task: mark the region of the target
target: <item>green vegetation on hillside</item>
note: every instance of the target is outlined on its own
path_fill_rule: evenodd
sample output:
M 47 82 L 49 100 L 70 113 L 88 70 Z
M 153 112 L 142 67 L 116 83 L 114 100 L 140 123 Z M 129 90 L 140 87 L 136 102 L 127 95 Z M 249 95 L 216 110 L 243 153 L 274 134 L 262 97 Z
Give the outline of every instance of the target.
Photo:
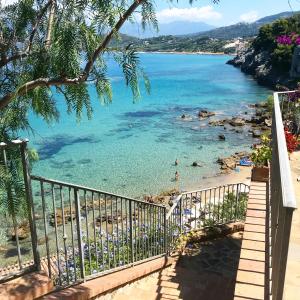
M 195 38 L 191 36 L 187 37 L 165 36 L 161 36 L 153 38 L 149 39 L 139 40 L 132 41 L 134 48 L 140 51 L 165 51 L 188 52 L 214 52 L 212 53 L 222 52 L 231 53 L 235 51 L 235 48 L 224 49 L 223 46 L 230 42 L 226 40 L 214 39 L 206 37 Z
M 294 49 L 297 44 L 298 33 L 300 33 L 300 14 L 289 18 L 278 20 L 273 23 L 262 26 L 257 37 L 254 40 L 252 44 L 253 48 L 256 53 L 266 52 L 270 58 L 270 62 L 273 67 L 279 71 L 283 72 L 287 72 L 290 70 L 292 59 Z

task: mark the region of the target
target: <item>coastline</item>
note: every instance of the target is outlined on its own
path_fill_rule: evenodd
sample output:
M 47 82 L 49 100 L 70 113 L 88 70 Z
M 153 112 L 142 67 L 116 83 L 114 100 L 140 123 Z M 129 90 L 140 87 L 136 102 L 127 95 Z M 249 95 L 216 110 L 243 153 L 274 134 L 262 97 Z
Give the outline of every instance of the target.
M 187 190 L 195 190 L 214 187 L 217 187 L 221 185 L 240 183 L 250 184 L 251 174 L 251 167 L 237 166 L 237 169 L 227 174 L 218 174 L 214 176 L 199 180 L 199 185 L 187 185 Z
M 230 56 L 234 57 L 236 55 L 234 54 L 227 54 L 223 52 L 204 52 L 200 51 L 198 52 L 180 51 L 137 51 L 137 53 L 142 54 L 171 54 L 188 55 L 208 55 L 225 56 Z

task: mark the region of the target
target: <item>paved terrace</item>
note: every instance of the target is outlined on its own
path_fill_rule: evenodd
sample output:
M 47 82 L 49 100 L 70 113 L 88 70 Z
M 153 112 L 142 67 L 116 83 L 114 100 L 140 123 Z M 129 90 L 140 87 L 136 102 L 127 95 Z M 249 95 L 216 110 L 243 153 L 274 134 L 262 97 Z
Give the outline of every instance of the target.
M 294 211 L 292 225 L 287 266 L 287 270 L 285 283 L 284 296 L 284 300 L 298 300 L 300 297 L 300 234 L 300 182 L 297 182 L 297 178 L 300 177 L 300 152 L 296 152 L 291 155 L 291 168 L 293 179 L 294 188 L 296 195 L 297 205 L 298 209 Z

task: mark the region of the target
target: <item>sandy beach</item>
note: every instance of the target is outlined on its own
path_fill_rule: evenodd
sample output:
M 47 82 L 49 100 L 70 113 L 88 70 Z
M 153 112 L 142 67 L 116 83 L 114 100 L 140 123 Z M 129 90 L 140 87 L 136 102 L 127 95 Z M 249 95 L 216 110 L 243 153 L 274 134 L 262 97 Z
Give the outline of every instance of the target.
M 238 166 L 237 169 L 232 171 L 231 173 L 227 174 L 218 175 L 199 180 L 199 185 L 195 186 L 195 185 L 191 186 L 187 185 L 185 190 L 194 190 L 213 187 L 217 187 L 222 185 L 240 183 L 244 183 L 250 185 L 251 173 L 251 167 L 248 167 Z
M 197 52 L 179 51 L 139 51 L 136 53 L 141 53 L 158 54 L 174 54 L 191 55 L 224 55 L 228 56 L 229 55 L 234 56 L 234 54 L 227 54 L 223 52 L 205 52 L 201 51 Z

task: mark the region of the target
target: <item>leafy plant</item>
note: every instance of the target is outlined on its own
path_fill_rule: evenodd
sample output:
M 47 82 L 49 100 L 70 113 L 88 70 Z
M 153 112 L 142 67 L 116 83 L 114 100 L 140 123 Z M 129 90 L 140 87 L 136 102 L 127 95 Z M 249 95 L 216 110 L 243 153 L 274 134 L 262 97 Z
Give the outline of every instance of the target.
M 260 167 L 267 166 L 268 162 L 271 160 L 272 156 L 272 150 L 270 146 L 270 140 L 268 136 L 264 135 L 263 135 L 261 139 L 261 145 L 254 150 L 251 155 L 251 159 L 255 165 L 255 166 Z

